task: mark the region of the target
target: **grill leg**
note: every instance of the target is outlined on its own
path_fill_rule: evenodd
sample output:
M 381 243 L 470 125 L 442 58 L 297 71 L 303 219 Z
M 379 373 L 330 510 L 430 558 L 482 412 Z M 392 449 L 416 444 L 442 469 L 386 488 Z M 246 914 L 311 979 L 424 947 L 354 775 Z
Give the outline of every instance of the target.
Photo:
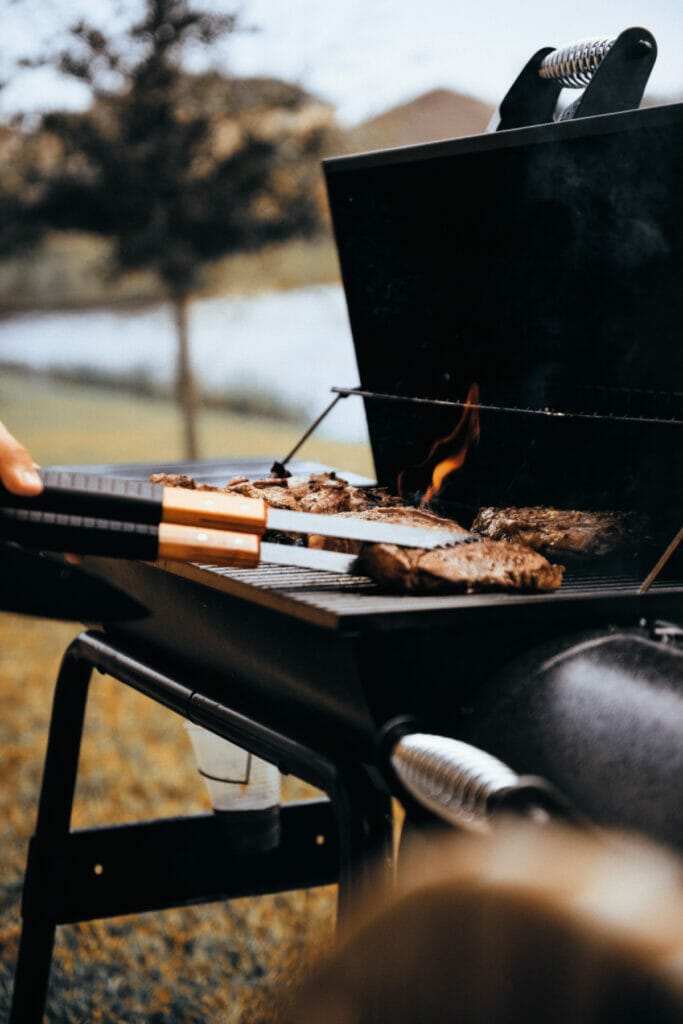
M 149 904 L 138 894 L 140 905 L 123 907 L 118 889 L 73 902 L 74 878 L 80 891 L 84 886 L 79 872 L 88 860 L 90 838 L 101 839 L 130 856 L 141 829 L 131 825 L 71 834 L 70 823 L 88 690 L 93 666 L 108 673 L 186 716 L 190 713 L 199 723 L 271 760 L 287 765 L 295 774 L 321 788 L 330 797 L 331 817 L 324 807 L 304 815 L 293 805 L 283 806 L 293 846 L 289 853 L 264 855 L 262 877 L 253 877 L 246 868 L 245 880 L 211 880 L 204 889 L 190 878 L 189 902 L 193 902 L 339 882 L 339 914 L 342 919 L 367 890 L 368 884 L 378 885 L 377 858 L 383 859 L 385 883 L 392 881 L 392 823 L 390 799 L 372 769 L 354 762 L 335 762 L 226 707 L 191 691 L 185 686 L 140 663 L 119 648 L 110 646 L 100 634 L 82 634 L 65 653 L 56 684 L 35 833 L 29 848 L 22 907 L 23 923 L 9 1024 L 41 1024 L 47 995 L 55 932 L 58 923 L 180 905 L 188 899 L 172 886 Z M 186 840 L 192 832 L 203 836 L 207 822 L 188 819 L 148 823 L 154 834 L 146 840 L 156 850 L 167 825 Z M 326 852 L 321 859 L 307 849 L 318 828 Z M 334 839 L 326 835 L 330 826 L 337 827 Z M 213 819 L 209 823 L 212 838 L 216 829 Z
M 338 829 L 340 852 L 340 866 L 338 900 L 338 918 L 341 922 L 353 907 L 358 905 L 364 894 L 380 884 L 390 886 L 393 879 L 393 822 L 390 796 L 372 778 L 371 770 L 348 768 L 339 774 L 335 788 L 330 794 Z M 380 863 L 384 869 L 381 873 L 377 870 Z
M 61 887 L 64 858 L 70 823 L 91 666 L 79 659 L 77 640 L 67 651 L 62 662 L 55 690 L 35 833 L 30 845 L 22 902 L 22 928 L 9 1024 L 41 1024 L 47 995 L 56 926 L 56 897 Z

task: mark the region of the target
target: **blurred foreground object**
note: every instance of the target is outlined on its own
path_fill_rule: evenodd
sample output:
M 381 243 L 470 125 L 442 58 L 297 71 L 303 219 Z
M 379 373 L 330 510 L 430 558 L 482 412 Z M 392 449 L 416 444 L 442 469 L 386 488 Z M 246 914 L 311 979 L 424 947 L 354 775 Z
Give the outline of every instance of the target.
M 298 1024 L 412 1024 L 458 1022 L 462 1024 L 592 1024 L 616 1024 L 681 1021 L 683 1010 L 683 877 L 679 861 L 652 846 L 623 836 L 597 836 L 561 828 L 543 829 L 506 825 L 488 838 L 417 839 L 408 855 L 396 896 L 362 915 L 302 990 L 290 1018 Z

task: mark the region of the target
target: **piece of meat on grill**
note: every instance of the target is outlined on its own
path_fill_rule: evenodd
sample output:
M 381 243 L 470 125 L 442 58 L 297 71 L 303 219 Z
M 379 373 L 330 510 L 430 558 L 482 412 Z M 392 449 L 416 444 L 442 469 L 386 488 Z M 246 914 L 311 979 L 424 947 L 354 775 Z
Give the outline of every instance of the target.
M 401 505 L 372 508 L 350 513 L 341 513 L 341 517 L 383 522 L 392 524 L 413 526 L 425 529 L 437 529 L 460 533 L 467 533 L 465 529 L 453 520 L 442 518 L 428 511 Z M 350 554 L 358 554 L 363 546 L 361 542 L 349 539 L 325 537 L 312 535 L 308 539 L 308 546 Z
M 206 491 L 213 491 L 222 489 L 209 484 L 199 483 L 191 476 L 184 474 L 175 474 L 159 472 L 149 475 L 149 482 L 163 485 L 168 487 Z
M 229 482 L 224 488 L 218 488 L 222 491 L 264 500 L 270 507 L 289 510 L 299 510 L 300 506 L 296 496 L 287 486 L 288 480 L 240 481 L 236 483 Z
M 390 496 L 383 487 L 356 487 L 332 472 L 301 477 L 278 478 L 274 477 L 258 480 L 250 480 L 245 477 L 234 477 L 223 487 L 199 483 L 188 475 L 156 473 L 150 477 L 150 481 L 172 487 L 218 491 L 238 494 L 242 496 L 263 499 L 270 508 L 309 512 L 321 514 L 358 513 L 399 504 L 401 499 Z M 269 531 L 263 536 L 266 541 L 301 545 L 305 539 L 299 534 Z
M 402 592 L 421 593 L 474 592 L 488 590 L 551 591 L 560 586 L 564 567 L 550 564 L 543 556 L 527 547 L 493 540 L 482 540 L 434 550 L 409 549 L 389 544 L 362 545 L 357 541 L 312 536 L 307 539 L 310 546 L 360 555 L 359 568 L 386 589 Z M 154 482 L 205 490 L 217 490 L 263 498 L 271 507 L 336 514 L 346 518 L 356 518 L 463 533 L 468 532 L 453 520 L 445 519 L 425 510 L 397 504 L 401 500 L 388 495 L 381 488 L 357 488 L 331 474 L 317 474 L 305 479 L 293 478 L 252 481 L 237 477 L 223 488 L 199 484 L 190 477 L 156 474 L 151 478 Z M 299 536 L 282 534 L 276 539 L 300 542 Z
M 287 480 L 280 480 L 250 481 L 244 477 L 234 478 L 227 483 L 225 487 L 198 483 L 192 476 L 173 474 L 158 473 L 150 476 L 150 482 L 162 484 L 169 487 L 179 487 L 196 490 L 233 493 L 248 497 L 263 499 L 270 507 L 289 510 L 300 510 L 300 505 L 296 495 L 289 490 Z M 276 538 L 272 535 L 267 539 L 279 539 L 286 537 L 290 543 L 295 540 L 293 535 L 278 534 Z
M 172 487 L 180 487 L 192 489 L 222 491 L 265 500 L 268 505 L 274 508 L 329 514 L 360 511 L 399 504 L 400 499 L 388 495 L 385 489 L 378 487 L 356 487 L 332 472 L 300 477 L 278 478 L 274 477 L 258 480 L 250 480 L 244 476 L 230 479 L 224 487 L 199 483 L 187 475 L 157 473 L 150 476 L 150 481 Z
M 640 514 L 623 512 L 592 512 L 558 509 L 550 507 L 505 508 L 485 507 L 480 509 L 472 525 L 474 531 L 490 539 L 517 542 L 539 551 L 564 555 L 604 555 L 635 548 L 647 535 L 647 519 Z
M 359 555 L 358 569 L 368 575 L 385 589 L 399 592 L 427 594 L 505 590 L 552 591 L 562 584 L 563 566 L 553 565 L 542 555 L 522 545 L 488 540 L 475 541 L 433 550 L 405 548 L 390 544 L 362 544 L 356 541 L 311 535 L 308 546 Z M 425 510 L 407 507 L 370 509 L 356 514 L 343 514 L 342 518 L 353 518 L 450 531 L 461 534 L 468 532 L 455 521 L 439 517 Z
M 358 570 L 368 575 L 385 589 L 415 594 L 472 593 L 487 591 L 554 591 L 561 585 L 564 566 L 551 564 L 543 555 L 522 545 L 490 540 L 482 540 L 427 551 L 400 547 L 389 544 L 366 545 L 359 556 Z
M 320 473 L 303 479 L 294 477 L 288 481 L 290 490 L 296 497 L 299 503 L 299 508 L 303 511 L 322 514 L 336 514 L 350 512 L 357 512 L 399 504 L 401 500 L 390 495 L 381 487 L 356 487 L 334 473 Z

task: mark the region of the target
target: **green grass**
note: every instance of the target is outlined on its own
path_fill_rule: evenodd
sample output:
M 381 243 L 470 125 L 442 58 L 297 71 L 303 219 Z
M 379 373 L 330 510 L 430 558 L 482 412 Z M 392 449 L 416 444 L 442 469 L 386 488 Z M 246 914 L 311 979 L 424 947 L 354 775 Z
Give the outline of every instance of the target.
M 264 1024 L 275 1019 L 289 987 L 312 955 L 330 940 L 334 908 L 334 890 L 328 888 L 58 928 L 48 1012 L 50 1024 L 163 1024 Z M 194 813 L 209 806 L 178 716 L 111 679 L 95 674 L 88 708 L 73 825 L 77 826 Z M 6 1019 L 20 927 L 20 895 L 27 843 L 33 827 L 53 686 L 62 652 L 79 627 L 0 614 L 0 759 L 3 783 L 0 798 L 0 1020 Z M 0 375 L 0 416 L 42 464 L 57 463 L 172 460 L 181 457 L 177 414 L 171 403 L 60 383 L 49 383 L 16 373 Z M 282 455 L 301 432 L 297 427 L 209 410 L 200 419 L 203 456 Z M 365 447 L 312 440 L 301 453 L 305 457 L 371 473 L 369 457 Z M 287 776 L 282 784 L 286 798 L 310 796 L 310 788 Z
M 0 372 L 0 419 L 29 449 L 39 464 L 96 463 L 140 461 L 169 461 L 183 458 L 179 413 L 170 400 L 146 398 L 104 388 L 50 381 L 13 371 Z M 200 455 L 206 459 L 240 455 L 276 457 L 284 455 L 304 432 L 302 427 L 260 417 L 245 416 L 214 409 L 201 411 L 199 422 Z M 297 457 L 321 462 L 368 475 L 373 473 L 370 454 L 366 445 L 328 441 L 314 436 L 302 447 Z

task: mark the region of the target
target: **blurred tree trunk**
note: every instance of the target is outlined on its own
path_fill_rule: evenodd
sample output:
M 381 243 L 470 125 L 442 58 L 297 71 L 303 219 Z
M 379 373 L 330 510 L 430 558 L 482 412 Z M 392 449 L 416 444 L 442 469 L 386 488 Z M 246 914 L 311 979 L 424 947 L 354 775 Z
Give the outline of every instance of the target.
M 189 301 L 187 293 L 177 293 L 172 296 L 173 312 L 176 330 L 177 342 L 176 394 L 180 408 L 182 419 L 184 458 L 192 460 L 198 458 L 198 449 L 196 423 L 197 417 L 197 393 L 190 360 L 188 314 Z
M 88 86 L 93 103 L 86 112 L 51 111 L 43 116 L 32 143 L 36 154 L 54 152 L 43 171 L 38 161 L 26 180 L 31 215 L 42 228 L 93 231 L 113 240 L 116 272 L 144 269 L 156 273 L 170 302 L 177 335 L 176 396 L 183 423 L 183 447 L 186 458 L 197 458 L 197 394 L 190 361 L 188 300 L 197 287 L 205 262 L 293 237 L 313 236 L 322 229 L 318 159 L 329 147 L 329 112 L 299 88 L 272 81 L 257 88 L 248 82 L 207 73 L 192 74 L 183 67 L 184 50 L 214 43 L 235 31 L 236 16 L 203 9 L 201 0 L 138 0 L 138 18 L 111 39 L 82 17 L 71 27 L 65 46 L 59 38 L 52 53 L 40 61 Z M 4 247 L 2 198 L 0 194 L 0 256 Z M 240 141 L 224 150 L 223 130 Z M 273 134 L 271 120 L 284 125 Z

